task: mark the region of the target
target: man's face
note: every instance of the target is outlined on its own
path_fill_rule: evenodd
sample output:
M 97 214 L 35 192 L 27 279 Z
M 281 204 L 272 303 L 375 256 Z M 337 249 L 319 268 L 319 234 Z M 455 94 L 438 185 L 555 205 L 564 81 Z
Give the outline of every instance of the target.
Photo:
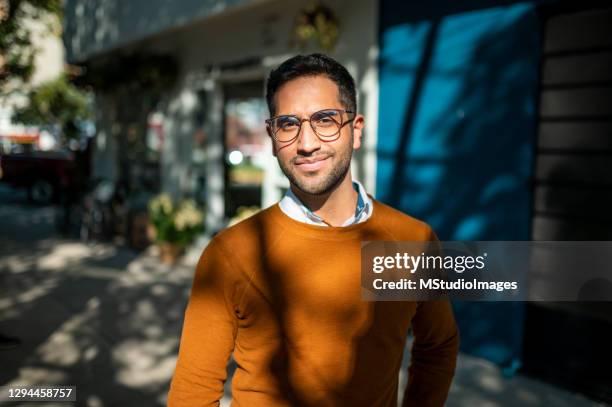
M 360 149 L 363 124 L 363 116 L 357 114 L 354 120 L 341 128 L 339 137 L 333 141 L 321 141 L 317 136 L 308 122 L 303 122 L 298 137 L 292 141 L 286 142 L 273 141 L 273 154 L 277 157 L 280 167 L 291 183 L 301 191 L 308 194 L 319 195 L 327 193 L 339 184 L 348 175 L 353 149 Z M 276 116 L 285 115 L 294 115 L 302 119 L 306 119 L 316 112 L 327 109 L 346 109 L 340 101 L 339 89 L 335 83 L 327 77 L 318 75 L 298 78 L 290 81 L 283 85 L 275 95 L 276 107 Z M 354 114 L 341 113 L 344 123 Z

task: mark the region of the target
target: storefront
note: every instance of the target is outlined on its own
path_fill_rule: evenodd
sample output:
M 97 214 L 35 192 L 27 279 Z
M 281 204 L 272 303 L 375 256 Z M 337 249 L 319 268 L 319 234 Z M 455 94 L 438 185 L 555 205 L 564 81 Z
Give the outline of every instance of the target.
M 378 96 L 377 65 L 377 3 L 364 0 L 356 2 L 336 0 L 316 3 L 304 1 L 229 1 L 216 8 L 203 4 L 185 4 L 169 7 L 162 18 L 160 9 L 150 6 L 127 10 L 122 2 L 112 2 L 107 11 L 109 16 L 121 16 L 108 22 L 110 28 L 94 18 L 100 10 L 89 9 L 85 2 L 67 8 L 76 14 L 67 16 L 66 31 L 69 61 L 93 67 L 129 55 L 161 56 L 174 61 L 177 71 L 171 85 L 165 88 L 143 109 L 146 90 L 139 92 L 106 89 L 98 92 L 98 130 L 94 167 L 95 175 L 113 178 L 124 177 L 145 161 L 158 168 L 160 189 L 173 195 L 194 197 L 206 207 L 206 231 L 211 234 L 223 227 L 240 207 L 265 207 L 277 201 L 288 186 L 273 157 L 263 121 L 268 115 L 264 97 L 264 85 L 268 72 L 286 58 L 296 53 L 327 52 L 346 65 L 357 80 L 359 108 L 366 116 L 365 148 L 356 155 L 355 175 L 374 193 L 376 136 Z M 322 29 L 313 35 L 298 31 L 319 18 L 325 22 Z M 137 185 L 143 183 L 133 176 L 129 175 Z M 123 154 L 133 148 L 139 153 Z M 82 25 L 85 17 L 92 25 Z

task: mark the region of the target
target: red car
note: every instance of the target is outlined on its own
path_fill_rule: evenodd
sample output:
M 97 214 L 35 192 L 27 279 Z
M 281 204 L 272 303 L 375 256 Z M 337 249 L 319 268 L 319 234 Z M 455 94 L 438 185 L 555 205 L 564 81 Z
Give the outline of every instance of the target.
M 51 152 L 35 152 L 0 155 L 0 181 L 9 184 L 14 187 L 23 187 L 28 188 L 28 198 L 34 202 L 44 204 L 52 202 L 58 198 L 61 191 L 74 184 L 77 175 L 74 155 L 70 152 L 58 151 Z

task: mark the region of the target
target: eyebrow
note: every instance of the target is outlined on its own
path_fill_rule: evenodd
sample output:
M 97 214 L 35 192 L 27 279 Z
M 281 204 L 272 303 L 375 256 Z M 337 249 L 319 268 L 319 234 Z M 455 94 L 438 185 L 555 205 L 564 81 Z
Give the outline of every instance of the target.
M 316 113 L 324 112 L 328 112 L 339 113 L 339 111 L 344 111 L 349 112 L 348 110 L 341 108 L 325 108 L 323 109 L 317 110 L 307 115 L 309 117 Z M 284 114 L 280 115 L 277 115 L 271 118 L 293 117 L 301 118 L 300 117 L 300 116 L 296 114 Z

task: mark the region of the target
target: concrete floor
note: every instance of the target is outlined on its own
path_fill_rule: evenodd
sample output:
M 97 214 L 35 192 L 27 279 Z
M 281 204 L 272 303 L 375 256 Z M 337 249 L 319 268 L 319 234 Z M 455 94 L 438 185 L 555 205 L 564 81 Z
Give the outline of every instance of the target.
M 54 208 L 28 206 L 23 195 L 0 186 L 0 333 L 21 338 L 23 344 L 14 350 L 0 351 L 0 385 L 77 385 L 78 406 L 148 406 L 165 405 L 166 395 L 175 364 L 183 313 L 189 293 L 195 262 L 201 249 L 196 248 L 178 265 L 171 267 L 160 264 L 153 249 L 140 254 L 108 244 L 91 245 L 57 237 L 53 226 Z M 496 366 L 486 361 L 461 354 L 456 375 L 447 406 L 542 406 L 575 407 L 600 405 L 583 397 L 520 375 L 509 378 L 504 377 Z M 229 405 L 231 398 L 229 390 L 221 405 Z M 401 386 L 405 386 L 406 378 L 402 370 L 400 376 Z

